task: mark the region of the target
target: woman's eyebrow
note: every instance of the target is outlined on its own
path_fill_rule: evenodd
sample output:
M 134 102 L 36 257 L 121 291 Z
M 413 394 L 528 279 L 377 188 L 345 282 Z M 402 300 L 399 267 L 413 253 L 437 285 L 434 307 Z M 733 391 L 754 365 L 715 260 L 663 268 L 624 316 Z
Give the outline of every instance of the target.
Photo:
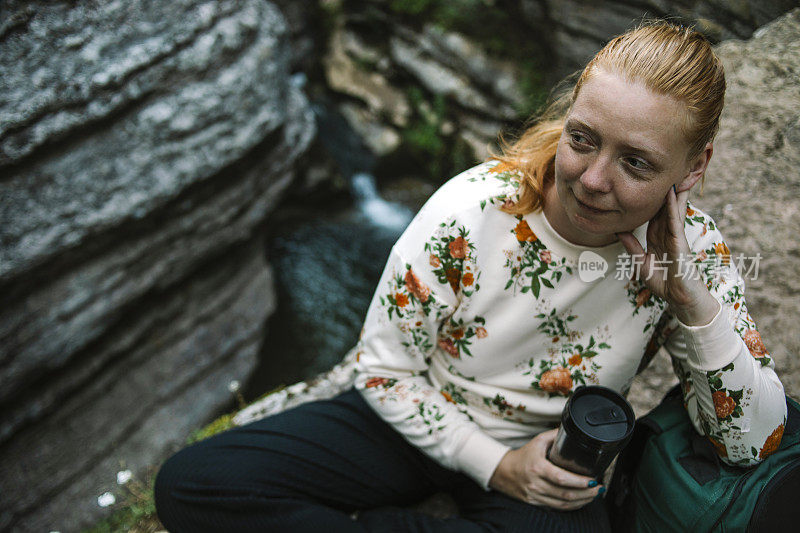
M 588 131 L 594 133 L 593 128 L 584 122 L 574 118 L 568 118 L 565 124 L 565 127 L 579 127 Z

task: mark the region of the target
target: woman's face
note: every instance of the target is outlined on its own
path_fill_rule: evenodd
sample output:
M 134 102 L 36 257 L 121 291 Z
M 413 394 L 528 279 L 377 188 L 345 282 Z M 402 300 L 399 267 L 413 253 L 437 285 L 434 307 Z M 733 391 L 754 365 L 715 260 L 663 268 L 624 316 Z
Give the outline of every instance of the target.
M 623 77 L 599 69 L 593 72 L 583 85 L 566 118 L 565 125 L 557 148 L 554 185 L 545 191 L 545 213 L 551 225 L 568 241 L 585 246 L 601 246 L 616 241 L 615 232 L 630 231 L 651 219 L 664 203 L 669 189 L 676 184 L 679 191 L 691 188 L 702 175 L 711 154 L 710 143 L 699 157 L 688 160 L 689 146 L 682 129 L 687 111 L 682 103 L 668 96 L 653 93 L 643 85 L 626 81 Z

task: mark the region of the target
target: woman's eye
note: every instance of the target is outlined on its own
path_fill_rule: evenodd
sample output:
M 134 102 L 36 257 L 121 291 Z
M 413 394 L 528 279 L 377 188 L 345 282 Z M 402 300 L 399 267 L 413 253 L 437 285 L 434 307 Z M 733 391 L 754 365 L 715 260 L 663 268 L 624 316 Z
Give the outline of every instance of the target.
M 627 158 L 626 160 L 627 164 L 636 170 L 646 170 L 650 167 L 647 163 L 640 159 L 636 158 Z
M 579 144 L 589 144 L 589 142 L 588 138 L 584 135 L 580 133 L 576 132 L 572 132 L 571 134 L 570 132 L 571 139 L 574 143 Z

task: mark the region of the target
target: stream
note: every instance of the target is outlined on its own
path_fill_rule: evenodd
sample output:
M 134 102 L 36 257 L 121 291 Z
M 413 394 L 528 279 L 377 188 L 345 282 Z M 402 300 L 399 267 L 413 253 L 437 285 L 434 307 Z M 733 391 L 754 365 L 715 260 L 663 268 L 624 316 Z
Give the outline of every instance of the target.
M 383 199 L 379 194 L 372 170 L 374 162 L 358 137 L 341 117 L 331 114 L 325 106 L 315 105 L 319 130 L 320 140 L 335 160 L 348 182 L 353 201 L 352 206 L 332 212 L 311 208 L 282 221 L 267 243 L 268 261 L 272 264 L 278 296 L 278 307 L 266 324 L 266 336 L 257 367 L 243 391 L 244 398 L 249 401 L 274 388 L 311 378 L 335 365 L 357 341 L 367 309 L 392 246 L 413 217 L 413 211 L 407 206 Z

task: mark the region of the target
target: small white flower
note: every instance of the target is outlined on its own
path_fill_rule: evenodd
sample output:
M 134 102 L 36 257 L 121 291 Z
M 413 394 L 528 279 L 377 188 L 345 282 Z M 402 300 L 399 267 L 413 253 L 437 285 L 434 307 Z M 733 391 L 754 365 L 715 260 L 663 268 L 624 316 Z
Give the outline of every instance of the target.
M 235 393 L 239 391 L 240 387 L 240 382 L 237 380 L 232 380 L 228 385 L 228 389 L 231 393 Z
M 117 473 L 117 482 L 119 485 L 123 485 L 129 481 L 132 477 L 132 472 L 129 470 L 124 470 Z
M 114 504 L 116 500 L 114 495 L 110 492 L 106 492 L 97 498 L 98 505 L 101 507 L 107 507 Z

